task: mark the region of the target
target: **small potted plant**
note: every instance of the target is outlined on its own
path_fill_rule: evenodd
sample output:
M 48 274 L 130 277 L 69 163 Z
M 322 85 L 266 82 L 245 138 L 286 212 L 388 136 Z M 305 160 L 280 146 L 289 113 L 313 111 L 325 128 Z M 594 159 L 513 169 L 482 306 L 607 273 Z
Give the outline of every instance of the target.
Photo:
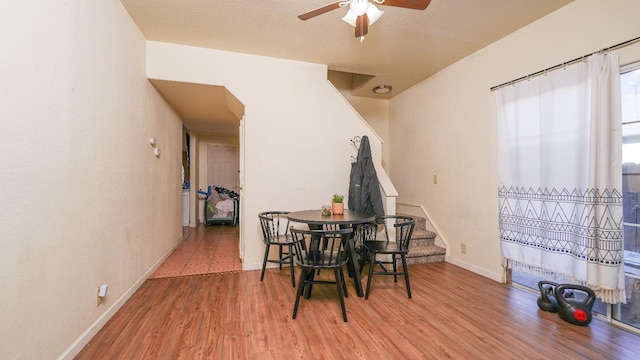
M 344 201 L 344 196 L 336 193 L 332 196 L 331 200 L 332 204 L 332 213 L 335 215 L 340 215 L 344 213 L 344 206 L 343 199 Z

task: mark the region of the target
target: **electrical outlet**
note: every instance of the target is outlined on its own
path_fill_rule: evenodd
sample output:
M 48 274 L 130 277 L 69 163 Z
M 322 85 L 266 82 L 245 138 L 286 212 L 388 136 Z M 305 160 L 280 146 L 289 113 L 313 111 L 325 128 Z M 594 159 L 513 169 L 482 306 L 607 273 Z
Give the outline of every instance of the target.
M 461 252 L 462 254 L 466 254 L 467 248 L 466 249 L 466 244 L 462 244 L 460 245 L 461 247 Z
M 100 295 L 100 289 L 101 291 L 100 287 L 98 287 L 96 295 L 97 295 L 96 298 L 97 299 L 96 302 L 96 307 L 100 305 L 102 303 L 103 299 Z
M 438 182 L 438 177 L 437 175 L 433 175 L 433 184 L 437 184 Z
M 99 306 L 103 301 L 107 294 L 108 289 L 108 285 L 104 284 L 104 285 L 99 286 L 97 290 L 97 301 L 96 306 Z

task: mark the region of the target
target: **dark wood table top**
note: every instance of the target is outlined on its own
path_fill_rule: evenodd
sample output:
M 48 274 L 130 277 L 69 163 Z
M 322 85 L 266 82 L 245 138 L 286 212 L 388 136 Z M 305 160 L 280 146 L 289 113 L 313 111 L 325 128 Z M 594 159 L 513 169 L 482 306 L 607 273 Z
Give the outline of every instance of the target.
M 337 215 L 323 216 L 320 208 L 316 210 L 307 210 L 291 212 L 287 215 L 290 221 L 304 223 L 312 225 L 332 224 L 345 225 L 361 224 L 371 222 L 375 220 L 375 214 L 368 212 L 358 212 L 345 209 L 343 215 Z

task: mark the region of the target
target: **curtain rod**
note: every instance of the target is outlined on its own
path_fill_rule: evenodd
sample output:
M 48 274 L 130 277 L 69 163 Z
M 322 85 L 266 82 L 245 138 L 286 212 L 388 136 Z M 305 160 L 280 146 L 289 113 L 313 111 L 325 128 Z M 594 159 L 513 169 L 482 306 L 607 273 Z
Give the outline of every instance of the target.
M 636 42 L 640 41 L 640 36 L 635 38 L 631 39 L 609 47 L 601 49 L 601 50 L 587 54 L 569 61 L 550 67 L 510 81 L 504 83 L 490 88 L 490 91 L 494 91 L 506 86 L 512 85 L 519 82 L 544 73 L 550 71 L 570 65 L 581 61 L 592 55 L 597 53 L 610 51 L 630 45 Z

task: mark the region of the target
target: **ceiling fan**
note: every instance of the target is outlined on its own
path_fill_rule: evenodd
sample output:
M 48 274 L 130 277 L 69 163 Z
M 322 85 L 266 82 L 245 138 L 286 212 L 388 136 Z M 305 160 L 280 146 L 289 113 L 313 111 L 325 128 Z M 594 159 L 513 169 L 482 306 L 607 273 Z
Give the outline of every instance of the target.
M 368 32 L 368 26 L 373 24 L 382 16 L 384 12 L 379 10 L 374 4 L 420 10 L 425 10 L 432 0 L 346 0 L 329 4 L 297 16 L 302 20 L 307 20 L 335 9 L 349 5 L 349 10 L 342 20 L 355 27 L 355 37 L 360 37 L 360 41 L 364 41 L 364 37 Z

